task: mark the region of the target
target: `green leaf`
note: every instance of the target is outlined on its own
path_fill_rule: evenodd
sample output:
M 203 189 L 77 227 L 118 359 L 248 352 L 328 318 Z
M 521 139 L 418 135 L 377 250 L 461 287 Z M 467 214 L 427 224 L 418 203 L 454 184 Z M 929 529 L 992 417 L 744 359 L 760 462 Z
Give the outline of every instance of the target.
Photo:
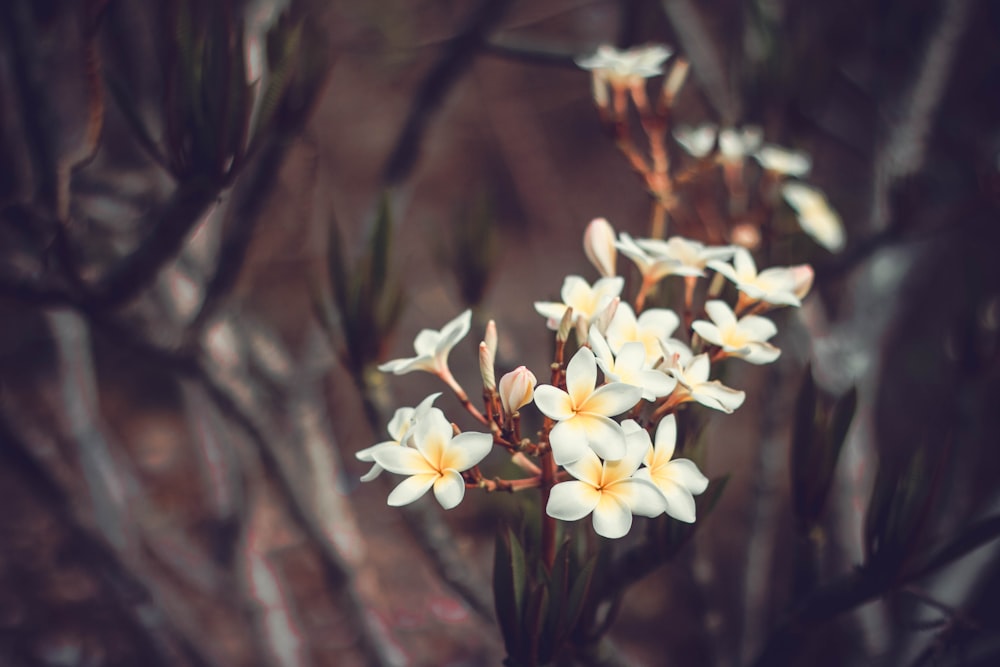
M 572 634 L 581 615 L 588 602 L 589 597 L 592 590 L 597 557 L 593 555 L 576 575 L 566 601 L 558 631 L 559 636 L 566 636 Z
M 520 655 L 522 643 L 522 623 L 525 580 L 524 557 L 520 545 L 512 531 L 508 530 L 506 535 L 498 534 L 495 549 L 493 580 L 494 597 L 498 621 L 508 654 L 513 657 Z

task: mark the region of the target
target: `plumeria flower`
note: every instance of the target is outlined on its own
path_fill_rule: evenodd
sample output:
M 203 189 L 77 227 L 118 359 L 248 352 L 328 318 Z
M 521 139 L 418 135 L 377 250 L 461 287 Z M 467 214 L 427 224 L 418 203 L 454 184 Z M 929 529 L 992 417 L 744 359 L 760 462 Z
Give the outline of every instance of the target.
M 539 385 L 534 392 L 535 404 L 543 414 L 558 422 L 550 431 L 549 440 L 555 462 L 562 466 L 580 459 L 591 449 L 604 459 L 617 460 L 625 456 L 625 439 L 620 426 L 610 418 L 634 407 L 642 397 L 642 389 L 618 382 L 609 383 L 595 389 L 597 382 L 597 367 L 594 353 L 588 347 L 581 347 L 569 362 L 566 369 L 567 392 L 551 385 Z
M 372 452 L 376 463 L 391 472 L 409 476 L 389 494 L 388 501 L 389 506 L 402 506 L 415 501 L 433 487 L 435 496 L 444 509 L 450 509 L 458 505 L 465 496 L 465 483 L 460 473 L 478 464 L 492 449 L 492 435 L 484 433 L 467 432 L 454 436 L 451 425 L 440 410 L 432 409 L 413 428 L 412 440 L 415 447 L 383 447 Z
M 452 377 L 448 364 L 448 356 L 451 350 L 469 331 L 471 322 L 471 310 L 466 310 L 438 331 L 427 329 L 421 330 L 413 343 L 417 356 L 410 358 L 402 358 L 386 362 L 378 366 L 378 370 L 399 375 L 420 370 L 444 377 Z
M 678 385 L 669 400 L 675 403 L 695 401 L 707 407 L 729 414 L 742 405 L 745 399 L 745 392 L 727 387 L 717 380 L 709 380 L 710 370 L 710 362 L 708 354 L 691 355 L 691 351 L 679 341 L 671 340 L 664 350 L 665 356 L 664 369 L 678 380 Z
M 605 375 L 606 379 L 613 382 L 621 382 L 642 389 L 642 398 L 648 401 L 670 394 L 676 386 L 676 380 L 662 372 L 654 369 L 647 359 L 644 345 L 639 342 L 629 342 L 624 344 L 616 355 L 613 354 L 606 340 L 595 327 L 591 327 L 589 334 L 589 343 L 595 355 L 597 364 Z
M 666 241 L 658 239 L 641 239 L 637 242 L 645 251 L 654 256 L 663 258 L 673 263 L 672 275 L 705 277 L 704 270 L 709 262 L 715 260 L 727 260 L 733 256 L 735 250 L 735 246 L 706 246 L 702 243 L 674 235 Z
M 764 169 L 783 176 L 800 177 L 806 176 L 811 170 L 811 160 L 809 155 L 803 151 L 793 150 L 766 143 L 753 153 L 753 156 Z
M 736 248 L 732 265 L 719 261 L 708 261 L 708 266 L 723 275 L 735 284 L 738 289 L 752 299 L 778 305 L 800 306 L 802 302 L 796 292 L 800 282 L 797 277 L 802 267 L 772 267 L 758 273 L 755 263 L 749 251 L 743 248 Z
M 533 392 L 537 382 L 535 375 L 523 365 L 501 377 L 499 384 L 499 394 L 505 414 L 510 415 L 518 411 L 533 400 Z
M 719 133 L 718 140 L 721 157 L 727 162 L 741 162 L 748 156 L 754 153 L 760 147 L 762 140 L 762 130 L 756 126 L 747 126 L 739 130 L 732 128 L 724 128 Z
M 663 74 L 663 64 L 672 54 L 672 50 L 660 45 L 652 45 L 620 51 L 608 45 L 601 45 L 593 55 L 576 59 L 576 64 L 583 69 L 592 71 L 592 92 L 595 103 L 601 110 L 609 107 L 608 86 L 620 92 L 627 88 L 639 85 L 645 79 Z
M 705 305 L 705 309 L 712 321 L 696 320 L 691 327 L 706 341 L 721 348 L 727 356 L 741 358 L 752 364 L 762 364 L 771 363 L 779 357 L 781 351 L 767 341 L 777 333 L 777 328 L 771 320 L 755 315 L 750 315 L 737 319 L 735 314 L 726 302 L 719 300 L 710 300 Z
M 798 182 L 787 182 L 782 187 L 782 194 L 787 203 L 795 210 L 801 229 L 830 252 L 840 252 L 846 243 L 843 225 L 839 216 L 830 206 L 824 194 L 817 189 Z
M 635 478 L 650 481 L 662 495 L 666 506 L 665 512 L 675 519 L 688 523 L 693 523 L 696 517 L 694 495 L 699 495 L 707 489 L 708 479 L 700 471 L 695 463 L 688 459 L 671 460 L 675 450 L 677 429 L 675 415 L 667 415 L 660 423 L 657 429 L 653 446 L 648 449 L 644 459 L 645 467 L 636 472 Z
M 705 123 L 695 128 L 683 125 L 676 128 L 673 132 L 674 139 L 691 155 L 696 158 L 702 158 L 708 155 L 714 148 L 719 127 L 711 123 Z
M 615 245 L 622 253 L 631 259 L 639 270 L 644 283 L 655 283 L 664 277 L 673 273 L 676 263 L 672 258 L 650 254 L 633 239 L 629 234 L 621 232 Z
M 624 286 L 624 279 L 618 276 L 598 279 L 592 286 L 579 276 L 572 275 L 565 278 L 561 291 L 562 303 L 548 302 L 535 302 L 534 306 L 537 312 L 547 318 L 547 327 L 552 330 L 557 330 L 567 308 L 572 308 L 574 322 L 583 321 L 588 326 L 592 319 L 604 309 L 614 298 L 619 296 Z
M 666 502 L 651 482 L 633 476 L 642 462 L 650 445 L 648 434 L 630 419 L 622 425 L 629 430 L 626 440 L 624 457 L 617 461 L 603 461 L 592 451 L 586 450 L 576 462 L 566 465 L 566 469 L 575 479 L 552 486 L 546 509 L 548 515 L 559 520 L 574 521 L 583 518 L 592 513 L 595 532 L 606 538 L 617 539 L 627 534 L 631 527 L 633 514 L 650 517 L 658 516 L 664 512 Z
M 584 236 L 584 250 L 588 259 L 603 277 L 614 277 L 616 273 L 617 250 L 615 246 L 615 235 L 614 230 L 608 221 L 604 218 L 595 218 L 587 226 Z
M 575 59 L 576 64 L 582 69 L 591 71 L 607 80 L 629 83 L 633 80 L 654 77 L 663 74 L 663 64 L 673 53 L 668 47 L 661 45 L 650 45 L 637 47 L 621 51 L 609 45 L 600 45 L 593 55 Z
M 606 340 L 612 351 L 617 354 L 627 342 L 640 342 L 644 346 L 647 363 L 654 364 L 662 355 L 661 342 L 666 341 L 679 325 L 679 317 L 670 309 L 646 309 L 637 317 L 629 303 L 621 303 L 618 308 L 605 333 Z
M 441 395 L 440 391 L 432 394 L 419 403 L 415 408 L 405 407 L 397 409 L 387 427 L 391 439 L 361 450 L 355 453 L 356 458 L 361 461 L 373 463 L 372 469 L 359 479 L 363 482 L 368 482 L 378 477 L 384 469 L 374 460 L 374 452 L 380 448 L 404 445 L 405 440 L 410 433 L 414 424 L 425 416 L 432 408 L 432 403 Z

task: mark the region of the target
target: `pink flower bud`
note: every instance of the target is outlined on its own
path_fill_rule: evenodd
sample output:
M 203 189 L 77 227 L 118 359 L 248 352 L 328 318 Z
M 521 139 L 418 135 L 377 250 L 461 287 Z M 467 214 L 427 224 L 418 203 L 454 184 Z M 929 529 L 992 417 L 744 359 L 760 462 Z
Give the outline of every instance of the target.
M 479 363 L 481 376 L 484 388 L 488 391 L 492 391 L 496 389 L 494 365 L 494 357 L 489 348 L 488 344 L 484 341 L 479 344 Z
M 811 266 L 806 264 L 791 267 L 794 284 L 793 293 L 801 302 L 809 292 L 812 286 L 814 278 L 814 271 Z
M 514 370 L 504 375 L 499 381 L 499 393 L 505 413 L 510 415 L 529 403 L 533 400 L 533 394 L 537 381 L 535 375 L 524 366 L 520 366 Z
M 605 218 L 595 218 L 590 222 L 585 231 L 584 238 L 584 248 L 586 256 L 603 277 L 612 277 L 616 275 L 616 266 L 617 250 L 615 244 L 615 231 Z

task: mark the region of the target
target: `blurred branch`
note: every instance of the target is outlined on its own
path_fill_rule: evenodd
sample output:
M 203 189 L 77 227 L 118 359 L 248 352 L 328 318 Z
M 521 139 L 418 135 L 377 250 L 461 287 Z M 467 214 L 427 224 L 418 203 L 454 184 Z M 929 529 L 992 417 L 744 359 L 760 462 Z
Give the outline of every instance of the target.
M 448 91 L 471 65 L 476 54 L 481 48 L 492 30 L 503 17 L 512 0 L 481 0 L 467 18 L 464 25 L 445 45 L 441 54 L 418 88 L 405 121 L 383 170 L 382 182 L 388 185 L 397 184 L 409 174 L 417 160 L 423 135 L 432 114 L 443 101 Z
M 104 593 L 110 596 L 127 621 L 127 630 L 141 648 L 142 656 L 153 666 L 174 667 L 183 656 L 187 663 L 199 667 L 208 667 L 211 663 L 169 623 L 163 614 L 149 613 L 154 604 L 152 595 L 139 578 L 132 576 L 113 550 L 102 540 L 80 525 L 70 498 L 30 452 L 28 446 L 20 440 L 6 420 L 6 416 L 0 413 L 0 463 L 14 470 L 46 508 L 69 533 L 73 544 L 72 553 L 84 560 L 103 583 Z
M 560 67 L 568 69 L 579 70 L 574 59 L 574 54 L 555 50 L 548 49 L 543 46 L 535 44 L 528 44 L 498 37 L 490 40 L 483 45 L 483 54 L 514 61 L 519 61 L 537 65 L 542 65 Z
M 724 124 L 734 124 L 741 119 L 740 101 L 733 92 L 723 65 L 724 59 L 723 50 L 719 43 L 711 37 L 705 27 L 698 8 L 689 0 L 660 0 L 664 12 L 674 28 L 685 54 L 691 63 L 694 72 L 706 94 L 721 117 Z

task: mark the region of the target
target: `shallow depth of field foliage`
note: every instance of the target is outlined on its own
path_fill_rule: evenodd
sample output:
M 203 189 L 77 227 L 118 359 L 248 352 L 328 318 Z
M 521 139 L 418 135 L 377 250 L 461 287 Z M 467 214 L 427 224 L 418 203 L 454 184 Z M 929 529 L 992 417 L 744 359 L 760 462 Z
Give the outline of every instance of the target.
M 0 664 L 21 666 L 698 665 L 991 665 L 1000 663 L 1000 461 L 995 434 L 1000 432 L 1000 194 L 1000 7 L 984 0 L 523 1 L 117 0 L 4 0 L 0 14 Z

